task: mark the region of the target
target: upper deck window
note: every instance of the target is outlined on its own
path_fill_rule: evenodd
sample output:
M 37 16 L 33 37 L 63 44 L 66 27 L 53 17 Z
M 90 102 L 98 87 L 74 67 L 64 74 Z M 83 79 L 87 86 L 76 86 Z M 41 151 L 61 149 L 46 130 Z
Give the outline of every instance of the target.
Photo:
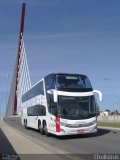
M 37 84 L 23 95 L 22 98 L 22 102 L 24 102 L 39 95 L 44 95 L 44 85 L 42 80 L 41 82 L 40 82 Z
M 55 75 L 56 82 L 56 86 L 57 90 L 70 91 L 76 91 L 74 92 L 81 91 L 91 91 L 92 89 L 91 83 L 90 82 L 88 78 L 86 77 L 88 76 L 82 75 L 71 75 L 62 74 L 58 75 Z

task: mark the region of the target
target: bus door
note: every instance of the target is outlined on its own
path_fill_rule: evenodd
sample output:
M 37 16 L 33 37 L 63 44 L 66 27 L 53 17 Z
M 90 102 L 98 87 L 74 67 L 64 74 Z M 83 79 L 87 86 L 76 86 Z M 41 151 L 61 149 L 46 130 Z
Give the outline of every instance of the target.
M 50 129 L 51 131 L 55 131 L 55 116 L 51 114 L 49 116 L 49 123 Z
M 56 120 L 57 110 L 57 106 L 55 102 L 52 102 L 50 105 L 50 110 L 51 114 L 50 117 L 51 131 L 52 131 L 56 132 Z

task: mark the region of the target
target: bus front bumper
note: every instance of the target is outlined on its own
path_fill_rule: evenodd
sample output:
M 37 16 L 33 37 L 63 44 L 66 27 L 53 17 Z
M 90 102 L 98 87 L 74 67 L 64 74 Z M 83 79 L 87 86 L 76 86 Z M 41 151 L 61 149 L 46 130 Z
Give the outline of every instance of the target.
M 88 127 L 78 128 L 70 128 L 61 126 L 60 131 L 61 132 L 56 132 L 56 135 L 60 136 L 65 135 L 74 135 L 83 134 L 96 133 L 97 131 L 97 124 L 95 124 L 93 125 Z

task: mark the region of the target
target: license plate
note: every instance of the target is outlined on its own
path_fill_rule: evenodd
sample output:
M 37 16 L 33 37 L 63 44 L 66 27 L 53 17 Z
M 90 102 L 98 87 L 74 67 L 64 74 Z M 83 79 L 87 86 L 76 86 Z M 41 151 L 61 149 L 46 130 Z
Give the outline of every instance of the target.
M 78 131 L 77 129 L 77 134 L 81 134 L 84 133 L 84 129 L 79 129 Z

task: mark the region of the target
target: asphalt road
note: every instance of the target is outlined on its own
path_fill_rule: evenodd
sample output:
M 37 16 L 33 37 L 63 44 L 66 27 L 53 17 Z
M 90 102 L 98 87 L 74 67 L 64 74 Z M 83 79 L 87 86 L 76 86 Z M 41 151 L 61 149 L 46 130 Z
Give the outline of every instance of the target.
M 83 156 L 87 154 L 120 154 L 120 131 L 103 129 L 98 129 L 98 133 L 97 134 L 87 135 L 68 136 L 66 137 L 57 137 L 53 135 L 49 137 L 44 136 L 46 135 L 41 135 L 38 131 L 31 129 L 27 130 L 21 125 L 20 118 L 13 118 L 7 120 L 7 123 L 13 127 L 14 127 L 23 133 L 28 135 L 33 138 L 35 138 L 39 141 L 41 141 L 46 144 L 47 144 L 53 148 L 55 148 L 58 153 L 64 151 L 64 153 L 69 154 L 83 154 Z

